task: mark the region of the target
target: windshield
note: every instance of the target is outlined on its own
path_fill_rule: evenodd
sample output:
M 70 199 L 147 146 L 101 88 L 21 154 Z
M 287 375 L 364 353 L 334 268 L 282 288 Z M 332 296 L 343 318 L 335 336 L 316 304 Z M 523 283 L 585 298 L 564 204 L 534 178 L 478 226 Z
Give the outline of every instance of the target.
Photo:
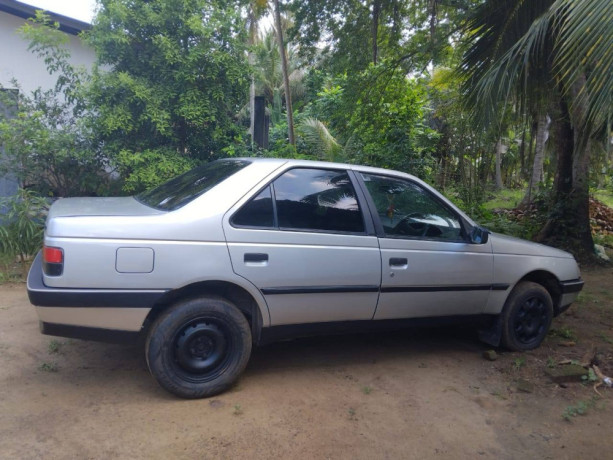
M 172 211 L 178 209 L 206 192 L 229 177 L 251 163 L 249 161 L 243 160 L 224 159 L 211 162 L 196 168 L 172 179 L 165 183 L 155 188 L 135 196 L 138 201 L 153 208 L 165 211 Z

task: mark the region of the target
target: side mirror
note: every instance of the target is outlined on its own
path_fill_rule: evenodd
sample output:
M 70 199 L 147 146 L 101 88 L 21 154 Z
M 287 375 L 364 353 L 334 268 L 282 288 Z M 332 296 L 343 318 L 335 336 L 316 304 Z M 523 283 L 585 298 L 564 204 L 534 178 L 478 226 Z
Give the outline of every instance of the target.
M 472 228 L 470 235 L 470 243 L 475 244 L 486 244 L 488 240 L 490 231 L 480 226 L 476 226 Z

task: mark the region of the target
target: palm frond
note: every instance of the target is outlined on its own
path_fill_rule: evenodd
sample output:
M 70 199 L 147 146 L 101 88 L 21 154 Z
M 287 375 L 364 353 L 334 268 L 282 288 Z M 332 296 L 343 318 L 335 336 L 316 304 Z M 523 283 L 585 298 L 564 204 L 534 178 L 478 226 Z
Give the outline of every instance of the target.
M 602 128 L 611 116 L 613 109 L 613 3 L 609 0 L 557 0 L 551 9 L 551 14 L 560 30 L 556 42 L 556 47 L 559 51 L 554 70 L 567 90 L 584 75 L 586 79 L 585 85 L 578 94 L 578 100 L 573 101 L 573 105 L 587 106 L 583 129 L 589 127 L 592 132 Z
M 320 159 L 325 159 L 331 161 L 337 161 L 342 152 L 342 148 L 323 123 L 315 118 L 305 118 L 298 126 L 298 133 Z

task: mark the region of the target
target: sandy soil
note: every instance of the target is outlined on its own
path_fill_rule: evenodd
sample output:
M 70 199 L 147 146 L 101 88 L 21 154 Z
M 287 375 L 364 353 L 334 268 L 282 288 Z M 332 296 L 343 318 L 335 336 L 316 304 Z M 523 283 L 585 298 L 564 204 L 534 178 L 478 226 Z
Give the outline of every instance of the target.
M 509 459 L 526 458 L 610 458 L 612 450 L 613 389 L 600 389 L 604 397 L 598 398 L 591 385 L 572 383 L 562 386 L 552 383 L 543 371 L 563 359 L 580 359 L 593 343 L 598 349 L 601 368 L 613 375 L 613 268 L 584 271 L 587 286 L 573 310 L 554 321 L 555 331 L 538 351 L 522 354 L 501 352 L 493 363 L 481 357 L 486 347 L 476 340 L 474 331 L 460 328 L 413 330 L 390 333 L 304 339 L 270 345 L 256 350 L 245 374 L 233 390 L 210 400 L 184 401 L 165 393 L 148 374 L 141 348 L 48 337 L 40 335 L 34 310 L 28 303 L 24 285 L 0 285 L 0 458 L 335 458 L 439 458 L 443 459 L 484 458 Z M 535 385 L 530 393 L 517 391 L 518 378 Z M 585 413 L 565 420 L 562 415 L 578 411 Z M 577 344 L 571 347 L 558 346 L 571 340 Z

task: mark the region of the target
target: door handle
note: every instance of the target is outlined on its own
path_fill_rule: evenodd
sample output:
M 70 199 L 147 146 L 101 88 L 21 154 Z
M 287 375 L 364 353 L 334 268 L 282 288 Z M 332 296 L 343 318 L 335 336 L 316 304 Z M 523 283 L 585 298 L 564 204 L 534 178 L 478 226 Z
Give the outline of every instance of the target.
M 409 267 L 408 266 L 408 259 L 406 258 L 391 258 L 390 257 L 389 262 L 390 267 L 405 268 Z
M 269 257 L 268 254 L 262 253 L 245 253 L 244 256 L 244 262 L 247 263 L 263 263 L 268 262 Z

